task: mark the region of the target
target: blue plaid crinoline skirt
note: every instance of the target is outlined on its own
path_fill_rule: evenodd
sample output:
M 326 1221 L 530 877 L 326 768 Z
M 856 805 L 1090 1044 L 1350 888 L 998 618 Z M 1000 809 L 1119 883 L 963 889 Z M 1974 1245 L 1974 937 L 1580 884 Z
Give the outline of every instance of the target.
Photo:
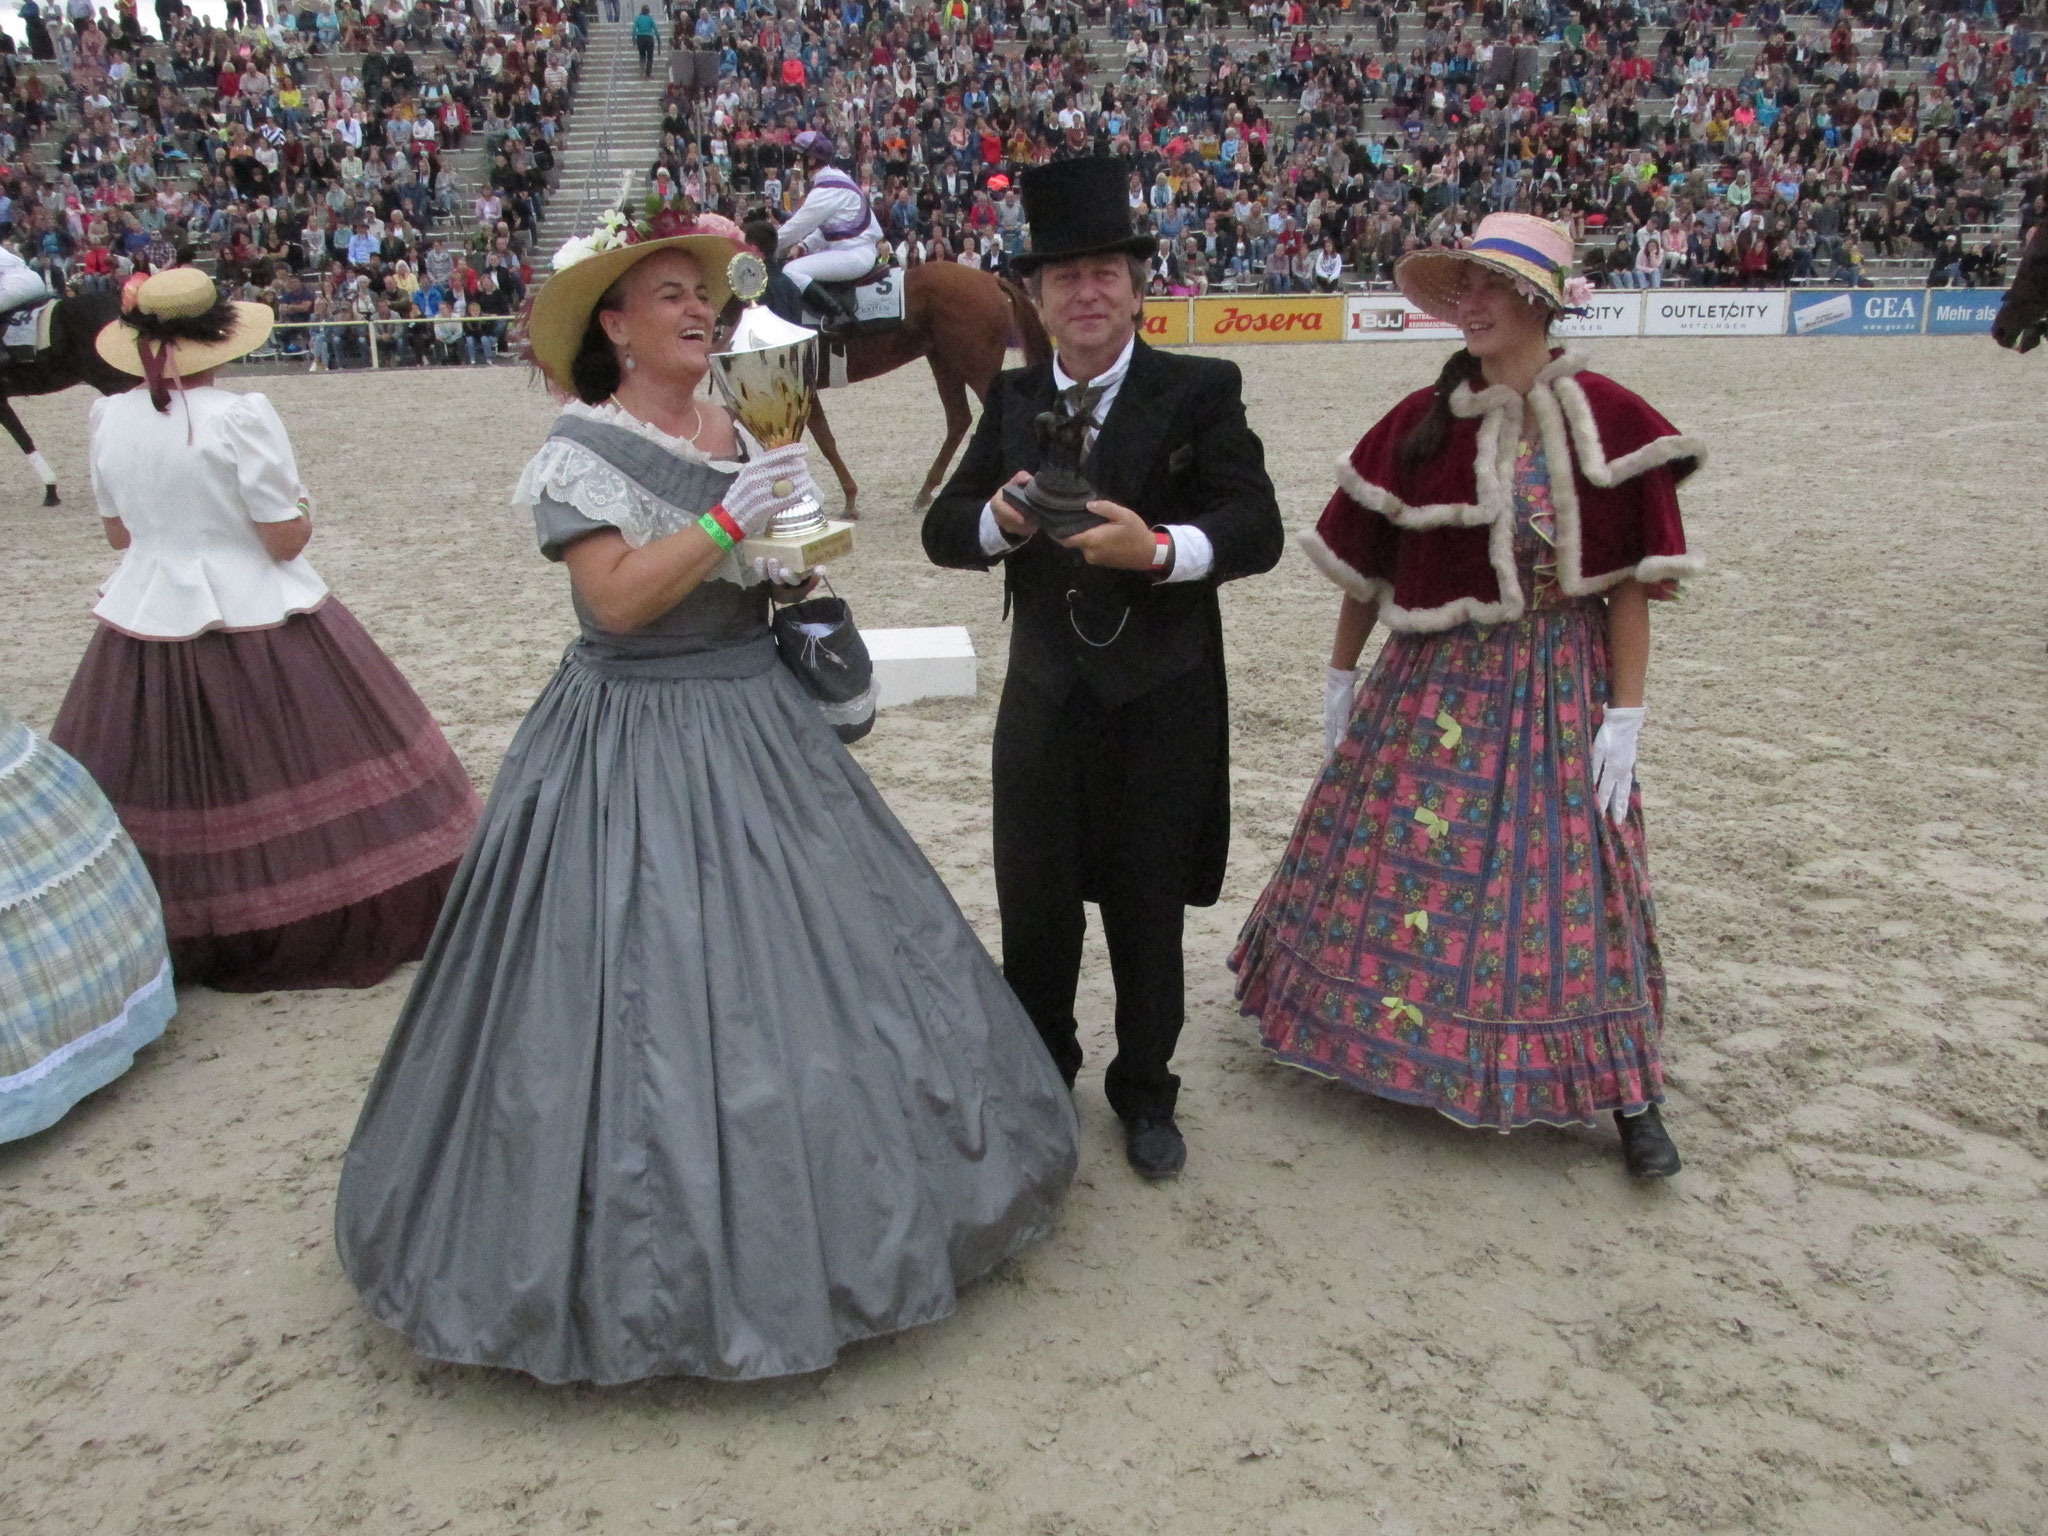
M 0 1143 L 47 1129 L 84 1097 L 127 1071 L 137 1049 L 161 1036 L 176 1004 L 158 899 L 140 856 L 95 782 L 76 761 L 28 729 L 0 705 Z

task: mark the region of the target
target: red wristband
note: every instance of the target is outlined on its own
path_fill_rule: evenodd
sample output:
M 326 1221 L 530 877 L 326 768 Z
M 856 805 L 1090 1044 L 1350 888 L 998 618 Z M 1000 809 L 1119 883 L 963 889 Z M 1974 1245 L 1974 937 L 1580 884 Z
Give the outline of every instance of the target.
M 1154 561 L 1149 570 L 1154 580 L 1160 580 L 1170 573 L 1175 563 L 1176 551 L 1171 535 L 1165 529 L 1154 529 L 1155 545 Z
M 736 544 L 743 542 L 747 535 L 721 502 L 715 505 L 710 511 L 708 515 L 713 518 L 732 540 Z

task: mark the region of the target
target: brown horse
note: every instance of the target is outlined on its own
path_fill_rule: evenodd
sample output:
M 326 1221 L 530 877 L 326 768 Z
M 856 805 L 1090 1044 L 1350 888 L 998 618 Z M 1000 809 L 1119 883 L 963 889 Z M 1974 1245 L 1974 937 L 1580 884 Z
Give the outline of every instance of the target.
M 2007 291 L 1992 327 L 1993 339 L 2002 347 L 2027 353 L 2039 344 L 2048 325 L 2048 243 L 2042 237 L 2044 225 L 2037 223 L 2029 234 L 2013 283 Z
M 857 384 L 923 358 L 928 360 L 946 418 L 947 434 L 914 505 L 920 510 L 932 499 L 972 422 L 968 390 L 980 401 L 1002 367 L 1010 344 L 1020 345 L 1029 364 L 1043 361 L 1052 355 L 1052 344 L 1027 296 L 1014 283 L 987 272 L 949 261 L 923 263 L 905 272 L 904 322 L 893 329 L 854 337 L 847 342 L 847 382 Z M 845 497 L 846 517 L 856 517 L 857 483 L 840 453 L 820 401 L 811 411 L 809 430 L 832 467 Z M 747 226 L 748 239 L 766 255 L 775 251 L 775 225 L 756 220 Z

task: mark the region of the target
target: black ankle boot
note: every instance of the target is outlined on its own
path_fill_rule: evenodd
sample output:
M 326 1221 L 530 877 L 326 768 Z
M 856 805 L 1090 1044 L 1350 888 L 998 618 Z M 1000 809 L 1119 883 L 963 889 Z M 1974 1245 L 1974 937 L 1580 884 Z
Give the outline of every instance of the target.
M 1664 1126 L 1657 1106 L 1652 1104 L 1639 1114 L 1631 1116 L 1616 1112 L 1615 1119 L 1620 1134 L 1623 1159 L 1629 1173 L 1640 1180 L 1667 1178 L 1680 1171 L 1682 1163 L 1674 1143 Z

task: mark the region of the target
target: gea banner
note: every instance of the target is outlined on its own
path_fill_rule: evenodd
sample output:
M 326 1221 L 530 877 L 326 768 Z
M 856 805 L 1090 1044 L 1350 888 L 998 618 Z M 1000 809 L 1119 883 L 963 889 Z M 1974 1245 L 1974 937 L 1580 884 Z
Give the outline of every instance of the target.
M 1148 298 L 1145 302 L 1141 334 L 1149 344 L 1160 346 L 1186 346 L 1191 340 L 1191 301 L 1183 298 L 1157 299 Z
M 1646 294 L 1642 292 L 1616 291 L 1595 291 L 1583 315 L 1559 317 L 1554 327 L 1558 335 L 1570 338 L 1636 337 L 1641 331 Z
M 1193 301 L 1193 341 L 1198 345 L 1280 342 L 1336 341 L 1343 335 L 1345 299 L 1338 296 L 1249 296 L 1224 298 L 1199 298 Z
M 2002 290 L 1978 289 L 1936 289 L 1925 292 L 1928 309 L 1926 332 L 1933 335 L 1988 334 L 2004 298 Z
M 1863 289 L 1843 290 L 1795 290 L 1790 296 L 1790 329 L 1792 335 L 1916 335 L 1921 333 L 1927 295 L 1921 290 Z
M 1458 341 L 1461 334 L 1457 327 L 1428 315 L 1399 295 L 1390 293 L 1355 295 L 1347 297 L 1344 335 L 1348 341 Z
M 1652 290 L 1645 295 L 1644 336 L 1733 336 L 1783 335 L 1786 327 L 1787 294 L 1783 291 Z

